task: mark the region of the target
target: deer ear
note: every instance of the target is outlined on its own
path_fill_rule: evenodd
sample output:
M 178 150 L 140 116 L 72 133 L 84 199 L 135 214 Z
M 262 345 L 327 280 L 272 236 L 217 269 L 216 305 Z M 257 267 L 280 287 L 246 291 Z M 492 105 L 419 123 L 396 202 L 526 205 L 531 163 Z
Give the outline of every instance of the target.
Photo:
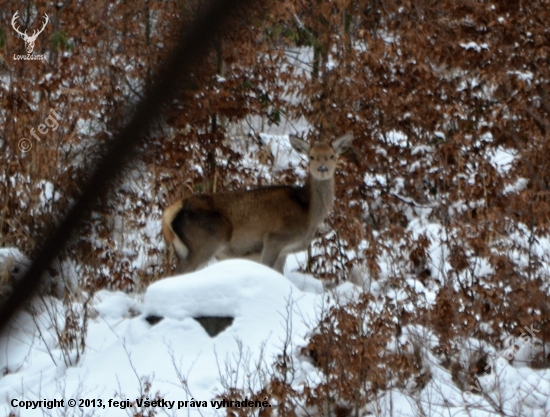
M 309 153 L 310 148 L 310 144 L 303 140 L 292 134 L 290 134 L 289 137 L 290 143 L 294 150 L 295 150 L 299 153 L 305 154 L 308 155 Z
M 354 136 L 353 132 L 349 132 L 332 142 L 332 147 L 337 154 L 341 154 L 345 152 L 350 146 L 354 138 Z

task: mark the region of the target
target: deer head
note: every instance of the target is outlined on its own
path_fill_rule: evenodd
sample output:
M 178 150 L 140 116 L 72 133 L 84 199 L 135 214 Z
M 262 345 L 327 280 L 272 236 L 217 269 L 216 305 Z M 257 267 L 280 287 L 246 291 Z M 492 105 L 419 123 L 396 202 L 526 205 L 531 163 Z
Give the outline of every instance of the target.
M 309 157 L 309 171 L 311 176 L 317 180 L 328 180 L 333 178 L 337 163 L 337 159 L 338 155 L 346 151 L 353 138 L 353 133 L 349 133 L 337 139 L 330 145 L 325 144 L 312 146 L 310 144 L 294 135 L 289 135 L 290 142 L 294 150 Z
M 27 35 L 26 30 L 22 33 L 17 26 L 16 28 L 16 22 L 19 17 L 18 11 L 17 10 L 12 19 L 11 25 L 14 29 L 24 41 L 26 50 L 29 55 L 34 51 L 35 42 L 39 34 L 43 32 L 49 20 L 48 15 L 44 13 L 44 22 L 42 27 L 39 31 L 34 30 L 31 36 Z

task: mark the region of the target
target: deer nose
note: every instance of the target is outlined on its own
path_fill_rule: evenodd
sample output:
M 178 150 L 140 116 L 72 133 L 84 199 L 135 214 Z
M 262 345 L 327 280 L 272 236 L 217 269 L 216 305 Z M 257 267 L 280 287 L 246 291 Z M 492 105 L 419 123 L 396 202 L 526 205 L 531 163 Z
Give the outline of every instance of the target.
M 328 170 L 327 166 L 323 165 L 321 165 L 318 169 L 319 172 L 324 173 L 328 171 Z

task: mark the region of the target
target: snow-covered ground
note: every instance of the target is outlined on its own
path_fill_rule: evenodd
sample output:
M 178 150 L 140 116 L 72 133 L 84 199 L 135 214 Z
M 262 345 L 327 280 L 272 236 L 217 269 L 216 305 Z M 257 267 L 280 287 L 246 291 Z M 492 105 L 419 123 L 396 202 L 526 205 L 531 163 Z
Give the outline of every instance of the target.
M 86 347 L 80 358 L 60 350 L 53 322 L 62 311 L 56 300 L 49 300 L 34 317 L 26 311 L 19 314 L 11 330 L 0 338 L 0 366 L 4 374 L 0 381 L 0 406 L 3 415 L 28 416 L 67 415 L 128 416 L 155 410 L 161 415 L 207 416 L 224 414 L 226 409 L 213 401 L 228 387 L 248 388 L 256 392 L 265 386 L 268 372 L 285 345 L 296 366 L 296 388 L 304 381 L 320 381 L 323 377 L 308 358 L 299 355 L 299 348 L 305 346 L 308 334 L 316 325 L 321 310 L 338 298 L 354 298 L 362 289 L 347 282 L 330 293 L 324 292 L 321 282 L 310 276 L 291 271 L 284 276 L 259 264 L 243 260 L 232 260 L 217 263 L 195 273 L 164 279 L 152 284 L 142 296 L 103 291 L 96 294 L 87 330 Z M 550 370 L 533 370 L 521 365 L 513 366 L 500 357 L 492 364 L 493 374 L 479 379 L 480 385 L 467 394 L 457 388 L 450 374 L 429 351 L 438 340 L 432 333 L 417 326 L 404 328 L 400 341 L 424 340 L 422 351 L 432 379 L 416 394 L 395 390 L 384 393 L 368 412 L 382 416 L 450 415 L 457 416 L 521 415 L 542 416 L 550 412 Z M 233 317 L 232 324 L 214 337 L 209 336 L 195 317 Z M 502 357 L 512 354 L 517 359 L 529 354 L 530 344 L 536 343 L 536 334 L 529 334 L 519 352 L 500 352 Z M 506 414 L 495 414 L 492 400 L 501 398 Z M 161 399 L 160 403 L 147 406 L 139 401 Z M 293 258 L 286 270 L 292 270 L 297 261 Z M 39 401 L 63 400 L 62 405 Z M 76 400 L 76 408 L 68 404 L 71 399 Z
M 96 415 L 127 416 L 129 411 L 114 406 L 109 400 L 134 402 L 143 396 L 152 399 L 158 394 L 167 401 L 176 401 L 173 410 L 178 409 L 178 401 L 188 401 L 187 406 L 179 404 L 193 415 L 215 411 L 209 401 L 224 390 L 220 380 L 225 375 L 238 385 L 254 384 L 257 389 L 263 381 L 249 381 L 247 376 L 259 363 L 268 367 L 286 339 L 287 326 L 292 325 L 292 342 L 302 345 L 310 323 L 314 323 L 315 311 L 322 285 L 311 277 L 291 274 L 298 287 L 276 272 L 259 264 L 242 260 L 234 260 L 219 263 L 192 274 L 164 279 L 150 286 L 142 298 L 118 292 L 101 291 L 96 296 L 93 308 L 97 313 L 89 323 L 85 353 L 74 366 L 67 366 L 52 325 L 52 308 L 45 309 L 34 319 L 27 311 L 19 314 L 12 329 L 0 339 L 0 365 L 5 375 L 0 380 L 0 402 L 4 415 L 43 416 L 46 406 L 25 410 L 20 407 L 21 401 L 64 400 L 64 408 L 70 409 L 68 399 L 94 399 L 96 404 L 82 407 L 89 412 L 95 409 Z M 234 317 L 234 321 L 227 329 L 211 338 L 193 317 L 208 317 L 212 316 Z M 150 392 L 144 392 L 146 380 L 153 383 Z M 172 413 L 168 406 L 163 406 L 169 415 L 183 415 L 181 411 Z M 192 401 L 201 401 L 201 408 L 190 407 Z M 153 325 L 148 322 L 151 317 L 163 319 Z

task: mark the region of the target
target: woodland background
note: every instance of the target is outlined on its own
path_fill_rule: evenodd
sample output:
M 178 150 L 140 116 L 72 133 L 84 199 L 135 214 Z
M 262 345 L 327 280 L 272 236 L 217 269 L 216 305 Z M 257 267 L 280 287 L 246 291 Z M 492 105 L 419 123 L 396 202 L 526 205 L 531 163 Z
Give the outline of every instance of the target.
M 349 415 L 389 386 L 422 387 L 428 377 L 417 353 L 384 348 L 406 326 L 424 326 L 437 334 L 438 342 L 432 349 L 461 389 L 467 390 L 489 363 L 487 351 L 467 347 L 471 337 L 502 350 L 530 324 L 539 330 L 540 348 L 527 364 L 534 368 L 549 368 L 550 306 L 549 287 L 550 139 L 550 1 L 541 0 L 418 0 L 290 0 L 255 6 L 220 40 L 176 101 L 169 105 L 135 161 L 105 203 L 95 208 L 93 218 L 75 239 L 52 275 L 68 279 L 77 290 L 64 295 L 69 304 L 79 299 L 81 290 L 89 293 L 103 288 L 136 291 L 172 272 L 173 264 L 160 235 L 160 214 L 167 205 L 182 195 L 282 183 L 301 183 L 304 177 L 294 169 L 275 167 L 273 148 L 265 145 L 264 134 L 300 133 L 320 142 L 353 130 L 356 138 L 337 174 L 337 204 L 312 247 L 305 270 L 334 283 L 353 280 L 367 288 L 358 302 L 331 309 L 303 350 L 325 374 L 327 380 L 299 394 L 284 380 L 286 362 L 281 360 L 270 394 L 289 402 L 283 412 L 293 414 L 293 396 L 306 396 L 311 403 L 334 397 L 349 405 L 334 411 Z M 96 0 L 56 2 L 0 0 L 0 247 L 16 247 L 29 255 L 79 194 L 79 186 L 103 148 L 123 124 L 149 84 L 155 67 L 170 51 L 181 23 L 193 18 L 202 3 L 194 0 L 114 2 Z M 34 53 L 47 55 L 47 61 L 14 61 L 12 55 L 24 53 L 24 45 L 9 25 L 15 9 L 20 11 L 22 27 L 34 28 L 43 12 L 52 20 L 37 42 Z M 35 141 L 28 132 L 43 122 L 53 108 L 61 117 L 59 128 Z M 21 152 L 17 145 L 22 137 L 34 142 L 31 151 Z M 383 309 L 373 303 L 372 288 L 383 294 Z M 443 260 L 434 261 L 434 244 Z

